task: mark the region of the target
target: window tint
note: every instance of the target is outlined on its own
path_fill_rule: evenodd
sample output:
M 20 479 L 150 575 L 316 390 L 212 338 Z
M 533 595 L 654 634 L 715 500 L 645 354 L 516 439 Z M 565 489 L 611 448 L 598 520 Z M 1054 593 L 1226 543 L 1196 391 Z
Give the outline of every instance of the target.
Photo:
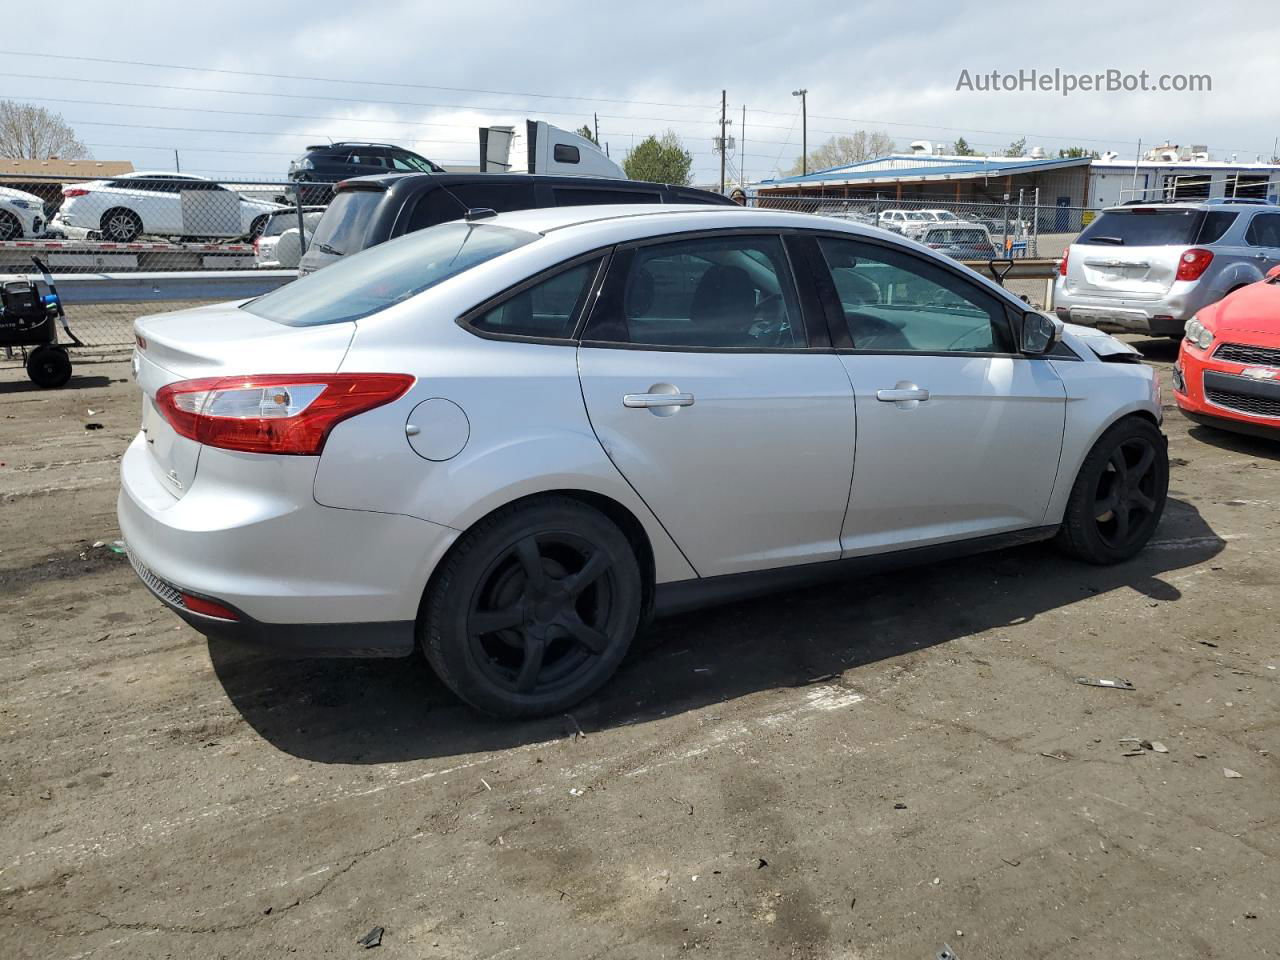
M 527 183 L 501 184 L 463 183 L 449 186 L 447 193 L 445 189 L 432 189 L 421 196 L 408 220 L 407 231 L 411 232 L 441 223 L 461 219 L 468 208 L 488 208 L 500 213 L 516 210 L 532 209 L 535 205 L 532 185 Z
M 342 190 L 337 193 L 318 224 L 312 243 L 319 252 L 340 256 L 359 251 L 366 246 L 366 233 L 376 210 L 386 194 L 381 191 L 369 190 Z
M 608 204 L 660 203 L 661 195 L 652 191 L 634 191 L 619 189 L 606 189 L 583 187 L 557 187 L 552 189 L 556 206 L 564 206 Z
M 965 279 L 910 253 L 853 240 L 822 238 L 818 242 L 831 272 L 855 349 L 918 352 L 1010 352 L 1012 344 L 1006 313 L 1000 301 Z
M 555 144 L 553 148 L 553 160 L 560 163 L 575 164 L 580 163 L 580 152 L 577 146 L 565 144 Z
M 484 332 L 524 337 L 571 338 L 578 313 L 599 264 L 598 259 L 562 271 L 508 298 L 499 305 L 468 321 L 470 326 Z
M 1280 247 L 1280 214 L 1260 214 L 1254 216 L 1246 233 L 1246 242 L 1253 246 L 1274 247 Z
M 1076 242 L 1082 244 L 1137 246 L 1168 245 L 1189 245 L 1195 242 L 1203 213 L 1193 209 L 1159 209 L 1138 207 L 1131 210 L 1107 211 L 1084 230 Z
M 393 240 L 342 260 L 245 304 L 242 309 L 273 321 L 292 326 L 309 326 L 358 320 L 410 298 L 458 274 L 538 239 L 536 234 L 492 225 L 451 223 Z
M 615 260 L 610 272 L 610 291 L 594 312 L 586 340 L 697 348 L 793 349 L 808 345 L 781 239 L 775 236 L 757 237 L 732 236 L 696 239 L 640 247 Z
M 1221 239 L 1228 229 L 1236 219 L 1238 214 L 1229 212 L 1215 211 L 1206 214 L 1196 242 L 1204 244 L 1214 243 Z

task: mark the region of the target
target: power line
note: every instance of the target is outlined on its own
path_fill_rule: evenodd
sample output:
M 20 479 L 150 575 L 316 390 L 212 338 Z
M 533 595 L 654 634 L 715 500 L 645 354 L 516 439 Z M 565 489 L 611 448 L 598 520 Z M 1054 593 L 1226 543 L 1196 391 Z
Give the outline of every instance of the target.
M 10 50 L 0 50 L 1 55 L 18 56 L 165 69 L 170 69 L 251 77 L 330 83 L 352 84 L 413 89 L 425 89 L 498 96 L 522 96 L 545 99 L 687 108 L 710 108 L 706 105 L 553 94 L 531 93 L 375 80 L 308 76 L 226 69 L 119 59 Z

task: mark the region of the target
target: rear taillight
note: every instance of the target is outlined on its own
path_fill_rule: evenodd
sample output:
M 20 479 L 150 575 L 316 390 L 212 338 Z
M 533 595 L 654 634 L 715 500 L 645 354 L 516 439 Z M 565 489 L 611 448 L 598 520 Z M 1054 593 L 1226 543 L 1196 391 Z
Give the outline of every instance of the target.
M 1207 268 L 1213 259 L 1213 253 L 1205 249 L 1193 248 L 1185 251 L 1180 255 L 1176 276 L 1176 281 L 1191 281 L 1198 280 Z
M 1066 276 L 1068 267 L 1069 249 L 1064 252 L 1058 267 L 1058 272 L 1060 276 Z
M 254 237 L 252 244 L 253 249 L 255 257 L 259 255 L 260 251 L 260 237 Z
M 156 394 L 156 407 L 178 434 L 206 445 L 243 452 L 294 455 L 319 455 L 332 428 L 344 420 L 402 397 L 415 380 L 407 374 L 319 374 L 315 375 L 271 375 L 196 379 L 163 386 Z
M 64 188 L 61 195 L 65 198 L 73 198 L 87 196 L 90 191 L 80 188 Z

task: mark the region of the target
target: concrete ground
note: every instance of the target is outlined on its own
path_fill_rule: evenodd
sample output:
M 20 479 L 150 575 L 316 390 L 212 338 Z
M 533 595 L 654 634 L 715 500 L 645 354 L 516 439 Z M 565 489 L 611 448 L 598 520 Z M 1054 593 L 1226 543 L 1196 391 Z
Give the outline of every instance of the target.
M 117 459 L 138 424 L 138 399 L 124 362 L 82 364 L 67 390 L 34 391 L 13 364 L 0 373 L 0 956 L 49 960 L 363 955 L 356 938 L 385 927 L 378 956 L 414 958 L 756 956 L 930 960 L 948 943 L 957 958 L 1256 958 L 1280 955 L 1280 650 L 1277 631 L 1280 444 L 1209 432 L 1167 409 L 1173 467 L 1169 507 L 1153 544 L 1134 561 L 1109 570 L 1080 566 L 1039 545 L 867 580 L 828 585 L 666 621 L 648 630 L 613 683 L 570 716 L 521 725 L 484 720 L 454 701 L 421 661 L 267 661 L 204 641 L 151 598 L 105 541 L 113 541 Z M 1138 341 L 1167 380 L 1174 343 Z M 1079 685 L 1075 678 L 1128 678 L 1133 691 Z M 1137 748 L 1125 737 L 1157 741 L 1167 752 Z

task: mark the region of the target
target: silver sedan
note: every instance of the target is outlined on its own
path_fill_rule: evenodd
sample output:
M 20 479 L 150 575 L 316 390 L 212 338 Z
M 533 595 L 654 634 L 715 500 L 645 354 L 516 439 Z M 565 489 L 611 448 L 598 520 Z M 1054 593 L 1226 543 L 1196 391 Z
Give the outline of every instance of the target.
M 1103 333 L 1064 325 L 926 247 L 870 227 L 799 214 L 735 207 L 599 207 L 481 212 L 377 246 L 258 299 L 139 319 L 135 365 L 144 397 L 142 429 L 123 457 L 119 519 L 135 569 L 160 600 L 205 633 L 305 655 L 399 656 L 419 650 L 463 700 L 495 715 L 528 716 L 563 710 L 606 682 L 648 617 L 836 575 L 872 571 L 1047 538 L 1089 563 L 1122 562 L 1144 546 L 1160 519 L 1169 478 L 1158 379 L 1133 351 Z

